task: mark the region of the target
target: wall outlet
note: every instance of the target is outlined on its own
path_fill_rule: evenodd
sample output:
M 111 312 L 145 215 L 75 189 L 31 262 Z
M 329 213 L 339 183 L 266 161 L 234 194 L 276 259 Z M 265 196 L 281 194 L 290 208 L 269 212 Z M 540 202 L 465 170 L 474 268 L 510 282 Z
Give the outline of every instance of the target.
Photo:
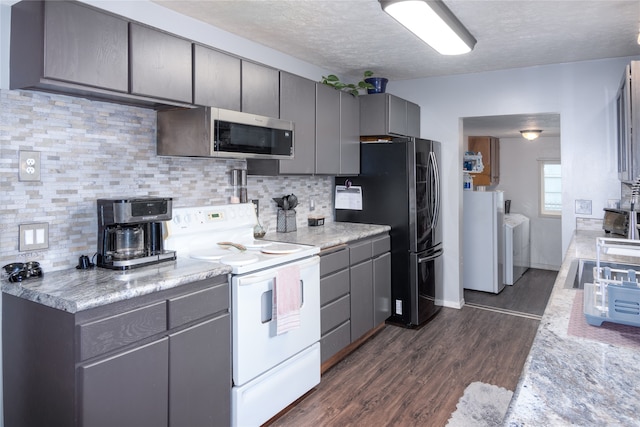
M 41 181 L 41 153 L 34 151 L 19 151 L 19 181 Z
M 34 223 L 32 224 L 19 224 L 19 251 L 24 252 L 39 249 L 44 249 L 48 248 L 48 241 L 49 223 Z

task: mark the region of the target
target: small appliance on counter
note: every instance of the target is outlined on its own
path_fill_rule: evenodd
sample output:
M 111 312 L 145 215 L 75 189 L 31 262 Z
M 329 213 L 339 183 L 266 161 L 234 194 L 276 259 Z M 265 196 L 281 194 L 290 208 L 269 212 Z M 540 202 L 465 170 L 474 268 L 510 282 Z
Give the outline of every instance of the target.
M 628 233 L 629 211 L 625 210 L 610 208 L 604 208 L 603 230 L 607 233 L 610 233 L 627 237 Z
M 111 269 L 124 270 L 176 259 L 176 252 L 164 250 L 163 221 L 172 220 L 172 198 L 144 197 L 129 198 L 99 199 L 97 203 L 98 229 L 97 266 Z

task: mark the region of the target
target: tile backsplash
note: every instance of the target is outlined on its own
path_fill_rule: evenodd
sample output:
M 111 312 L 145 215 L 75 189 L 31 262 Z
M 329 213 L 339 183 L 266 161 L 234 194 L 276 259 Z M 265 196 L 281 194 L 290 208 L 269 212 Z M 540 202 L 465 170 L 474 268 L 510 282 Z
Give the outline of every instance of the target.
M 156 156 L 156 114 L 154 110 L 41 92 L 0 90 L 0 165 L 2 208 L 0 215 L 0 264 L 30 260 L 40 261 L 45 272 L 70 268 L 76 265 L 80 255 L 93 255 L 96 250 L 97 219 L 95 199 L 124 196 L 157 196 L 174 197 L 174 207 L 225 204 L 231 195 L 230 169 L 247 168 L 244 160 L 165 157 Z M 298 227 L 305 227 L 312 199 L 316 208 L 311 213 L 324 215 L 329 223 L 333 217 L 332 185 L 333 177 L 311 176 L 256 177 L 248 176 L 248 199 L 259 199 L 260 221 L 270 234 L 276 232 L 276 205 L 271 198 L 293 193 L 300 199 L 297 218 Z M 19 253 L 19 224 L 45 222 L 49 224 L 49 249 Z M 41 153 L 41 182 L 21 182 L 18 177 L 19 151 L 36 151 Z

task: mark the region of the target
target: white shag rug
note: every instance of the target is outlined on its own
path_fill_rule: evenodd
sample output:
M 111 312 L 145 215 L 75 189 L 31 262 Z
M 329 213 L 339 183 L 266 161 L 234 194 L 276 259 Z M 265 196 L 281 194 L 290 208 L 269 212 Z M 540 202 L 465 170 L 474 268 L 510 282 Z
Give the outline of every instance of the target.
M 452 415 L 448 421 L 447 427 L 488 427 L 501 426 L 509 406 L 513 392 L 501 387 L 480 382 L 472 382 L 465 390 L 463 395 L 457 403 L 456 411 Z

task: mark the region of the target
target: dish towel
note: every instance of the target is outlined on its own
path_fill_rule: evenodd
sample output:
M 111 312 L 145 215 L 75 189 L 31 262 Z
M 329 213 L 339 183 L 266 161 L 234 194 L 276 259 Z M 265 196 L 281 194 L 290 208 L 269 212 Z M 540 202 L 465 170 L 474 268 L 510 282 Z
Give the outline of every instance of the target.
M 300 328 L 301 285 L 300 280 L 300 271 L 298 266 L 290 266 L 281 268 L 277 271 L 276 276 L 273 294 L 273 303 L 276 313 L 276 334 L 279 335 L 291 330 Z

